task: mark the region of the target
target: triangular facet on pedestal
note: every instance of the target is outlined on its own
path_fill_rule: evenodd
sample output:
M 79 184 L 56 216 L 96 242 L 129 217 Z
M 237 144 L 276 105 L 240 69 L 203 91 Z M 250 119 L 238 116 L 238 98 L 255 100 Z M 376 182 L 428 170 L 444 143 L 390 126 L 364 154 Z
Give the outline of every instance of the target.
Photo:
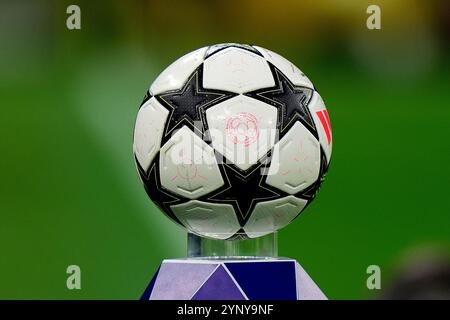
M 191 300 L 247 300 L 235 281 L 231 278 L 229 274 L 221 264 L 215 271 L 199 289 L 193 296 Z

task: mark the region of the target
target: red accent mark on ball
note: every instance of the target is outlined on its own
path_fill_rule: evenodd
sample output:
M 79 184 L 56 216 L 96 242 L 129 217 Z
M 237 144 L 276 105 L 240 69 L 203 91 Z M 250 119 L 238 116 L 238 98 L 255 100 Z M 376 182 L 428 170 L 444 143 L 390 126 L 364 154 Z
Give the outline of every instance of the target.
M 325 131 L 327 139 L 328 144 L 332 143 L 331 142 L 331 126 L 330 121 L 327 110 L 326 109 L 316 112 L 317 116 L 318 116 Z

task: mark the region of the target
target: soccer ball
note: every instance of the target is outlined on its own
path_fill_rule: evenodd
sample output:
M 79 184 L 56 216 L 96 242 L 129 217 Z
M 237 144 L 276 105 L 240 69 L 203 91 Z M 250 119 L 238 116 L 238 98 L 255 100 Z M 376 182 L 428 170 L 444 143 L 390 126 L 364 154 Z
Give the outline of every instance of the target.
M 168 217 L 197 235 L 217 239 L 255 238 L 273 232 L 287 225 L 302 212 L 314 198 L 327 172 L 332 150 L 332 137 L 329 117 L 323 101 L 311 82 L 297 67 L 276 53 L 260 47 L 230 43 L 201 48 L 180 58 L 163 71 L 150 87 L 138 111 L 134 133 L 134 155 L 139 174 L 148 195 Z

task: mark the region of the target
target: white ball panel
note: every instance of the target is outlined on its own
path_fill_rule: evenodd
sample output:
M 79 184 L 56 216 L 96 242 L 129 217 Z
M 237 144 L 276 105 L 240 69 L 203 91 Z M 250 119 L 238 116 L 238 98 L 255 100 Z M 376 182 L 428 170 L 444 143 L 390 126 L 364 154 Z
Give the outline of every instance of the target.
M 258 203 L 255 207 L 249 219 L 243 228 L 248 236 L 251 238 L 259 237 L 270 233 L 280 229 L 289 224 L 303 209 L 306 205 L 308 201 L 292 196 L 287 196 L 287 197 Z
M 239 95 L 216 105 L 206 110 L 206 117 L 212 140 L 213 147 L 238 167 L 243 170 L 247 169 L 252 165 L 256 164 L 258 160 L 266 154 L 274 145 L 276 136 L 277 112 L 276 108 L 260 101 L 246 96 Z
M 239 93 L 243 93 L 266 87 L 272 87 L 275 83 L 269 67 L 265 59 L 249 51 L 233 47 L 221 51 L 206 59 L 204 63 L 203 84 L 205 88 L 224 90 Z
M 314 92 L 313 96 L 309 104 L 309 109 L 314 121 L 318 132 L 320 144 L 324 150 L 328 163 L 330 162 L 332 151 L 332 135 L 331 124 L 329 120 L 328 113 L 326 108 L 324 102 L 318 92 Z
M 210 203 L 194 200 L 192 200 L 186 203 L 170 206 L 173 212 L 185 227 L 197 234 L 211 238 L 222 239 L 228 238 L 237 232 L 241 228 L 237 219 L 232 205 L 226 204 L 220 204 Z
M 270 166 L 266 180 L 266 183 L 270 185 L 286 192 L 292 194 L 302 191 L 313 183 L 318 179 L 320 168 L 320 146 L 317 140 L 300 122 L 296 121 L 295 123 L 277 144 L 275 145 Z
M 168 190 L 190 199 L 195 199 L 216 189 L 224 184 L 214 153 L 214 150 L 201 139 L 185 126 L 179 130 L 161 147 L 160 156 L 160 171 L 161 185 Z
M 147 170 L 154 157 L 159 150 L 164 127 L 169 111 L 165 108 L 153 97 L 149 100 L 139 109 L 136 121 L 134 133 L 134 142 L 133 146 L 134 152 L 139 163 L 144 170 Z
M 150 89 L 151 95 L 156 95 L 164 92 L 181 88 L 192 73 L 203 61 L 205 53 L 206 53 L 207 47 L 204 47 L 187 54 L 177 60 L 164 70 L 151 85 Z
M 294 85 L 307 87 L 313 89 L 313 85 L 311 81 L 304 75 L 304 73 L 288 60 L 276 53 L 261 47 L 253 46 L 255 48 L 270 62 L 282 72 Z

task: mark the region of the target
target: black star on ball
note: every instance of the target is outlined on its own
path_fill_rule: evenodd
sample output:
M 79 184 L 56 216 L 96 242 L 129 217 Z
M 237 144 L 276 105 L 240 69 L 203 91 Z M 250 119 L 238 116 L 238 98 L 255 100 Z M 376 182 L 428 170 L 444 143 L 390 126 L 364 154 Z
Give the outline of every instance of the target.
M 180 128 L 183 123 L 191 128 L 199 130 L 201 134 L 205 130 L 202 119 L 204 116 L 205 109 L 209 106 L 213 105 L 228 99 L 237 94 L 225 91 L 208 89 L 203 88 L 202 79 L 202 71 L 203 65 L 200 65 L 191 75 L 181 89 L 158 95 L 156 97 L 160 103 L 166 107 L 170 112 L 166 126 L 164 136 L 168 135 L 176 128 Z
M 182 203 L 187 200 L 168 191 L 162 188 L 160 182 L 157 169 L 159 161 L 157 156 L 156 159 L 152 164 L 150 168 L 147 173 L 140 165 L 139 162 L 135 156 L 135 159 L 140 177 L 144 185 L 145 190 L 152 201 L 170 218 L 174 221 L 182 225 L 182 224 L 175 215 L 171 212 L 170 205 Z
M 207 198 L 207 201 L 214 202 L 228 203 L 233 205 L 237 214 L 237 217 L 242 226 L 244 225 L 252 210 L 256 204 L 256 202 L 270 200 L 274 199 L 280 196 L 280 192 L 273 189 L 271 187 L 264 184 L 263 179 L 266 177 L 260 173 L 261 166 L 256 167 L 252 172 L 245 176 L 240 173 L 227 164 L 221 164 L 221 169 L 225 182 L 224 186 L 215 194 Z M 252 190 L 249 190 L 249 186 L 251 186 Z
M 317 139 L 318 137 L 317 131 L 312 117 L 308 109 L 308 105 L 311 99 L 313 92 L 313 90 L 309 88 L 296 86 L 279 70 L 271 64 L 270 65 L 275 82 L 274 87 L 261 89 L 247 93 L 246 95 L 270 104 L 274 106 L 279 110 L 280 130 L 280 138 L 295 122 L 295 120 L 299 120 Z

